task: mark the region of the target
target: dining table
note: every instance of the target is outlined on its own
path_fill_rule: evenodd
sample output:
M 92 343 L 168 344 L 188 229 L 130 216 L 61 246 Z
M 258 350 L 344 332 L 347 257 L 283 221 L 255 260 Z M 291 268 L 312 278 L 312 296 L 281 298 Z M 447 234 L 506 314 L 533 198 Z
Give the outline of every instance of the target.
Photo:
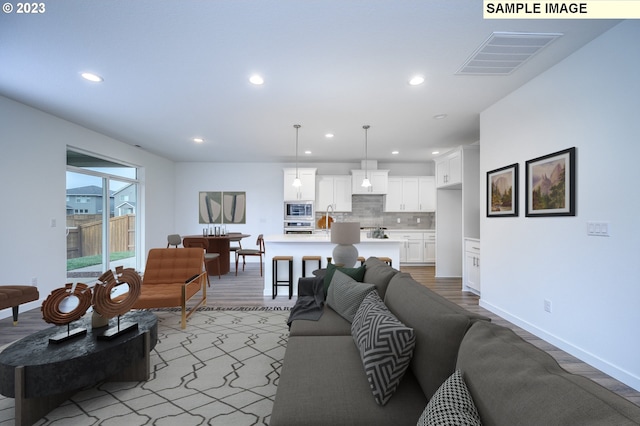
M 186 238 L 205 238 L 207 241 L 206 253 L 218 253 L 220 261 L 220 271 L 218 271 L 218 266 L 217 262 L 210 262 L 206 265 L 208 275 L 223 275 L 229 273 L 230 269 L 230 243 L 233 241 L 240 241 L 244 238 L 250 237 L 252 235 L 234 232 L 230 232 L 224 235 L 191 235 L 183 236 L 183 240 Z

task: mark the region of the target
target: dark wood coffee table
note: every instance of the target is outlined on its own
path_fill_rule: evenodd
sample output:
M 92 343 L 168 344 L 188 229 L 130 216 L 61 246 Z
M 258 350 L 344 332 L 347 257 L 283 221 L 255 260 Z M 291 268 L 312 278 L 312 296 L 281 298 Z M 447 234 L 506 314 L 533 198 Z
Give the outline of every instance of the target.
M 107 327 L 92 330 L 90 318 L 72 323 L 72 328 L 83 327 L 87 329 L 86 335 L 59 344 L 49 344 L 49 338 L 67 330 L 67 327 L 53 327 L 37 332 L 14 343 L 0 353 L 0 394 L 15 398 L 15 425 L 31 425 L 80 389 L 105 380 L 114 381 L 145 381 L 149 379 L 150 371 L 149 352 L 154 348 L 157 341 L 157 318 L 155 314 L 145 311 L 132 311 L 121 317 L 120 322 L 138 322 L 138 329 L 130 331 L 111 340 L 99 340 L 98 335 L 105 331 Z M 117 318 L 111 318 L 109 327 L 116 325 Z

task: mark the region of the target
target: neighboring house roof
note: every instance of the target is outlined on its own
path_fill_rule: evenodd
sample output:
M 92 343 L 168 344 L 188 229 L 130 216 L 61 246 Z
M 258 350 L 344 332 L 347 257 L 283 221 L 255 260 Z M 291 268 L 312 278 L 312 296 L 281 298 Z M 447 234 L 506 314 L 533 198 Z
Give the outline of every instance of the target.
M 136 203 L 131 201 L 126 201 L 128 202 L 124 202 L 116 206 L 117 209 L 122 208 L 124 206 L 129 206 L 133 208 L 137 207 L 136 206 Z
M 123 187 L 118 190 L 112 192 L 112 195 L 114 195 L 118 193 L 123 192 L 126 190 L 128 190 L 135 184 L 131 183 Z
M 87 186 L 75 188 L 67 188 L 66 192 L 68 196 L 69 195 L 74 195 L 97 196 L 102 196 L 102 188 L 94 185 L 89 185 L 91 186 Z M 110 195 L 113 196 L 114 191 L 110 191 Z

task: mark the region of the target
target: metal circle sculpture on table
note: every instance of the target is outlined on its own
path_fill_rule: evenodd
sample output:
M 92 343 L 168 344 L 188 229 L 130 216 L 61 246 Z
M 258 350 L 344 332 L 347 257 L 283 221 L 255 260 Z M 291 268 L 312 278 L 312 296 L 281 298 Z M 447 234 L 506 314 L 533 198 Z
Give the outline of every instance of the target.
M 103 275 L 98 278 L 98 283 L 94 286 L 93 293 L 93 303 L 94 309 L 97 313 L 106 318 L 110 318 L 124 314 L 130 310 L 138 298 L 141 292 L 141 281 L 140 276 L 133 268 L 126 268 L 120 273 L 118 281 L 111 270 L 106 271 Z M 126 283 L 128 286 L 128 293 L 113 298 L 112 293 L 116 287 Z
M 66 325 L 81 318 L 86 313 L 87 309 L 91 306 L 92 296 L 91 290 L 88 285 L 81 283 L 73 284 L 68 282 L 64 288 L 53 290 L 43 303 L 41 309 L 43 318 L 47 323 L 51 323 L 57 325 Z

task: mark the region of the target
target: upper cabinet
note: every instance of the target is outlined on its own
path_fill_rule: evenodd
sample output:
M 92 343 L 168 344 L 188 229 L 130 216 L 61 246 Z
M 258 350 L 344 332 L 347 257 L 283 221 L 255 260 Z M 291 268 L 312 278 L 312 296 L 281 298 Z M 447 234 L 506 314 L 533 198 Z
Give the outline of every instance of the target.
M 379 194 L 383 195 L 388 193 L 388 170 L 379 170 L 368 170 L 366 173 L 372 185 L 369 187 L 361 187 L 362 182 L 365 177 L 365 170 L 352 170 L 352 194 Z
M 436 191 L 435 176 L 424 176 L 419 178 L 419 212 L 436 212 Z
M 435 211 L 436 200 L 435 187 L 435 179 L 431 176 L 407 176 L 403 177 L 388 177 L 388 190 L 385 202 L 385 212 L 430 212 Z
M 462 160 L 460 150 L 456 150 L 444 156 L 439 158 L 435 161 L 436 171 L 436 185 L 438 188 L 458 185 L 462 184 Z
M 296 168 L 284 168 L 284 201 L 294 201 L 299 200 L 314 201 L 316 198 L 316 168 L 298 168 L 298 176 L 302 183 L 300 187 L 294 187 L 293 183 L 296 176 Z
M 316 211 L 325 211 L 331 205 L 334 211 L 341 212 L 352 212 L 352 202 L 351 193 L 352 187 L 351 180 L 351 176 L 347 175 L 318 175 L 316 179 L 316 202 L 315 207 Z

